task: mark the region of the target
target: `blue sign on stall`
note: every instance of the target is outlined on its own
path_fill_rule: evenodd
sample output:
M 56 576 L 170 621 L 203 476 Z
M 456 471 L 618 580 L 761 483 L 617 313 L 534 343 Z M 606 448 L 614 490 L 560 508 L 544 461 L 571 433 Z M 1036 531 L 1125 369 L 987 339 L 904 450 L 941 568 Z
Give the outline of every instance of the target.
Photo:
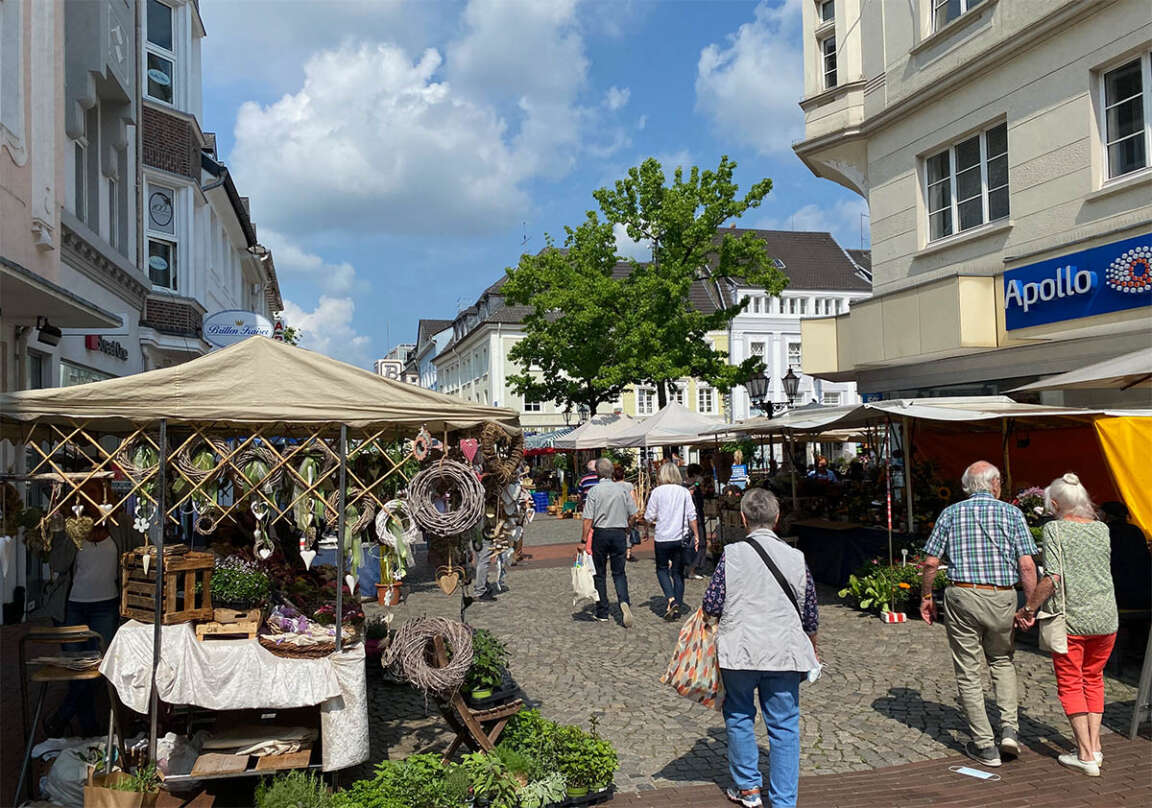
M 1152 305 L 1152 233 L 1006 271 L 1004 276 L 1005 322 L 1007 331 Z

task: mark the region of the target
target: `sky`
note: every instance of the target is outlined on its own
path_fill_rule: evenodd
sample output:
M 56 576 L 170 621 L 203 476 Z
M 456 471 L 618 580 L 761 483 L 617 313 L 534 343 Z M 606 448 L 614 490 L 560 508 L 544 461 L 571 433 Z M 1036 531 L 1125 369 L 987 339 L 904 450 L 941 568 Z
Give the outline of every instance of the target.
M 676 165 L 714 168 L 723 154 L 735 160 L 742 190 L 768 176 L 775 187 L 762 206 L 745 214 L 740 226 L 830 231 L 844 247 L 860 247 L 862 198 L 809 172 L 790 147 L 803 134 L 800 0 L 202 0 L 204 128 L 217 133 L 218 151 L 249 203 L 260 241 L 272 250 L 285 303 L 285 323 L 301 329 L 303 345 L 365 368 L 399 342 L 414 342 L 420 318 L 451 319 L 527 252 L 537 251 L 596 206 L 591 194 L 653 155 L 670 175 Z M 646 257 L 621 234 L 620 253 Z

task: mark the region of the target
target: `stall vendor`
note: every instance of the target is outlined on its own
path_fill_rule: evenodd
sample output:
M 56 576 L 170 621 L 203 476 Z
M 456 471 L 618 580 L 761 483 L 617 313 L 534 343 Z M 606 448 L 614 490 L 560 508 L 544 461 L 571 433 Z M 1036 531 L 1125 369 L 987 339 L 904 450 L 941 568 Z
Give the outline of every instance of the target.
M 115 515 L 119 524 L 112 524 L 110 519 L 100 524 L 93 524 L 85 536 L 80 534 L 90 518 L 94 523 L 102 514 L 93 504 L 112 501 L 105 481 L 86 482 L 82 489 L 87 496 L 75 495 L 76 502 L 63 508 L 66 514 L 73 515 L 72 507 L 78 503 L 84 508 L 81 517 L 69 519 L 69 535 L 54 536 L 49 563 L 54 578 L 46 587 L 44 609 L 56 625 L 84 625 L 101 635 L 106 650 L 119 627 L 120 571 L 119 556 L 131 546 L 133 535 L 124 512 Z M 89 737 L 102 731 L 100 714 L 96 707 L 96 696 L 100 689 L 98 679 L 71 683 L 67 697 L 55 714 L 44 721 L 48 737 L 65 737 L 74 717 L 80 717 L 82 736 Z M 70 645 L 67 650 L 98 650 L 98 643 L 93 639 L 82 645 Z M 72 536 L 81 541 L 79 547 Z
M 822 456 L 818 456 L 816 462 L 816 467 L 807 473 L 808 478 L 833 482 L 837 482 L 837 477 L 834 471 L 829 468 L 827 457 Z

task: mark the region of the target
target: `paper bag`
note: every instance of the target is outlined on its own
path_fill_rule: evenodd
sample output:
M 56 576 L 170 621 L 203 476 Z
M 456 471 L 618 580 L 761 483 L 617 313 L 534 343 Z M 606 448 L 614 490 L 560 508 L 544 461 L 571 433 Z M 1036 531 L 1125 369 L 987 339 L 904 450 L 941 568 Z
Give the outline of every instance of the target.
M 84 788 L 84 808 L 152 808 L 156 803 L 158 794 L 116 790 L 108 786 L 130 776 L 122 772 L 112 772 L 108 774 L 91 774 L 88 783 Z

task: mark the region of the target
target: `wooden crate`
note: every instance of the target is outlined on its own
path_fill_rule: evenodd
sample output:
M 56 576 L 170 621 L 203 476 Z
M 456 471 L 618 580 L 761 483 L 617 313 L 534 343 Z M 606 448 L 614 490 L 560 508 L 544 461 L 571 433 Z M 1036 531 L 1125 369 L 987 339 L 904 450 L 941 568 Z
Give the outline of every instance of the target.
M 254 621 L 258 623 L 262 622 L 263 618 L 263 612 L 261 608 L 256 608 L 245 610 L 215 607 L 213 610 L 213 616 L 214 622 L 222 624 L 249 622 Z
M 258 634 L 261 623 L 259 620 L 229 623 L 211 622 L 198 624 L 195 629 L 198 641 L 233 639 L 254 639 Z
M 173 624 L 213 619 L 211 584 L 215 558 L 211 552 L 196 552 L 165 548 L 165 565 L 162 601 L 162 623 Z M 150 547 L 151 562 L 146 574 L 143 567 L 144 548 L 137 548 L 121 556 L 121 616 L 147 623 L 155 620 L 156 552 L 154 547 Z M 195 592 L 198 583 L 202 592 Z

